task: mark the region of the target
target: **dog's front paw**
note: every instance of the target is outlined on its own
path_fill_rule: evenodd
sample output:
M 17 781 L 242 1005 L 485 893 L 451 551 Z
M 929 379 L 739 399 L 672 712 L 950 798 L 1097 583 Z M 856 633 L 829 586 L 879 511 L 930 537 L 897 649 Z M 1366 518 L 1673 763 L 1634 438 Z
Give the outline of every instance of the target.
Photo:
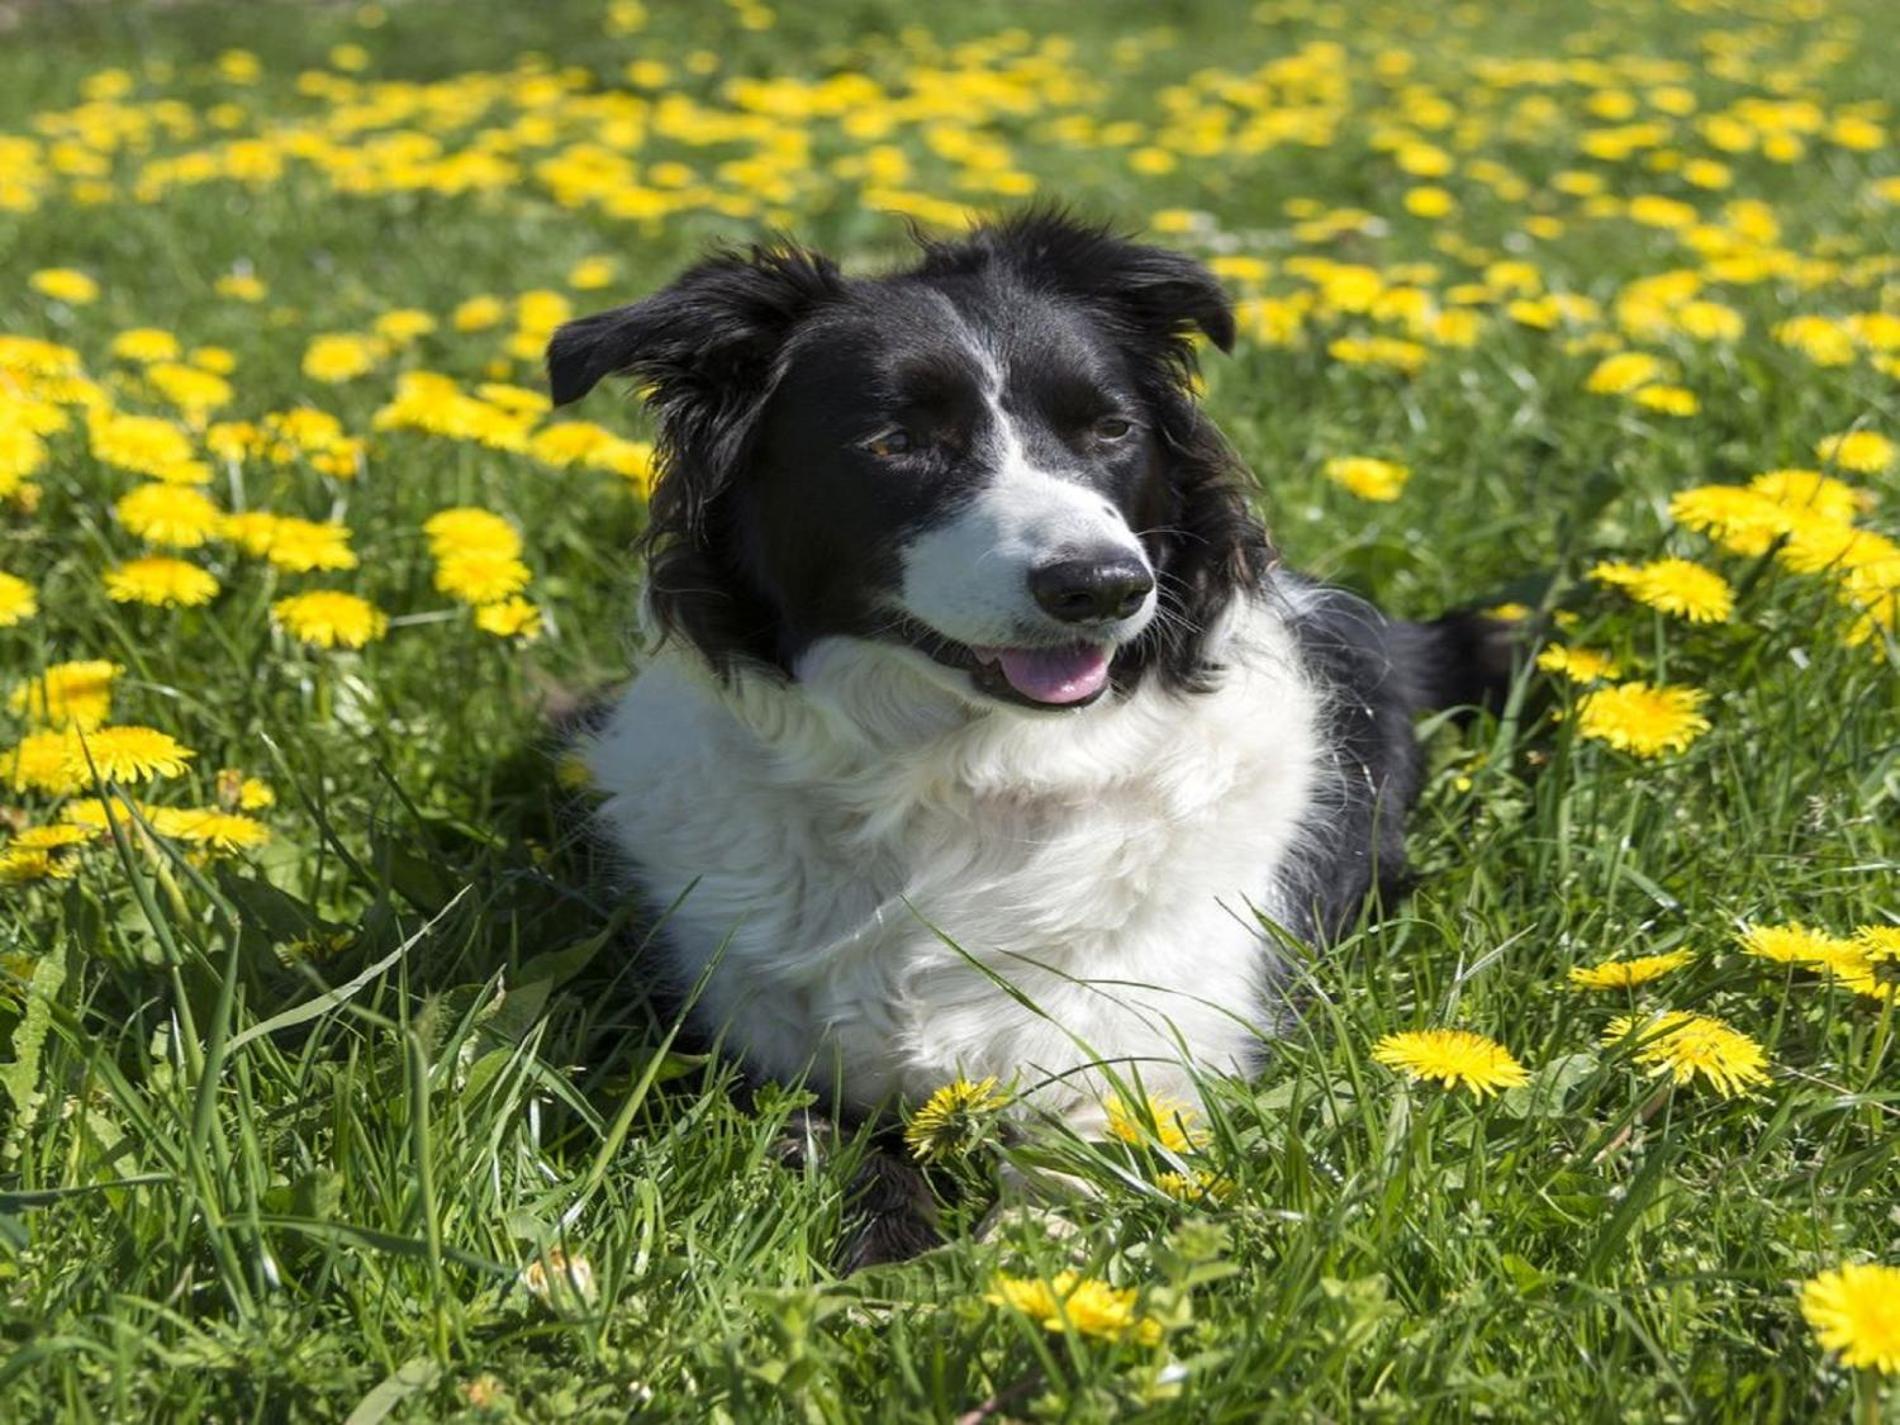
M 807 1168 L 820 1169 L 829 1161 L 838 1144 L 838 1131 L 833 1121 L 824 1115 L 801 1109 L 790 1114 L 767 1152 L 774 1160 L 797 1172 Z
M 847 1275 L 863 1268 L 907 1261 L 943 1243 L 937 1224 L 937 1204 L 921 1169 L 893 1154 L 875 1148 L 868 1152 L 853 1178 L 845 1211 L 845 1230 L 834 1260 L 837 1271 Z

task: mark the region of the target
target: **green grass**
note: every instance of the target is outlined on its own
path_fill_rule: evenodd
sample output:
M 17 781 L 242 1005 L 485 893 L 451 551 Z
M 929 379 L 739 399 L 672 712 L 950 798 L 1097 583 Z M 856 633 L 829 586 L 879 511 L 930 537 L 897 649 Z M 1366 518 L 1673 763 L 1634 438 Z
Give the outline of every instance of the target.
M 0 46 L 0 331 L 68 344 L 125 410 L 166 412 L 106 350 L 117 330 L 153 325 L 236 354 L 230 420 L 310 402 L 372 442 L 361 479 L 253 460 L 210 485 L 218 501 L 348 522 L 362 567 L 336 576 L 273 572 L 217 543 L 198 553 L 226 586 L 202 611 L 110 603 L 99 571 L 139 550 L 110 507 L 137 479 L 91 459 L 82 425 L 49 436 L 36 509 L 0 501 L 0 567 L 38 590 L 39 616 L 0 631 L 0 749 L 27 733 L 3 693 L 47 663 L 92 656 L 123 664 L 113 719 L 166 729 L 198 753 L 187 776 L 142 793 L 167 806 L 208 803 L 226 766 L 272 782 L 269 847 L 203 862 L 129 824 L 63 878 L 0 887 L 0 1394 L 6 1419 L 958 1419 L 1900 1419 L 1900 1394 L 1831 1360 L 1798 1314 L 1796 1284 L 1839 1261 L 1894 1260 L 1900 1155 L 1891 1004 L 1740 953 L 1738 924 L 1799 920 L 1842 933 L 1899 918 L 1900 722 L 1892 641 L 1852 646 L 1831 579 L 1721 552 L 1668 520 L 1672 492 L 1815 461 L 1816 440 L 1858 426 L 1900 436 L 1895 380 L 1872 357 L 1821 366 L 1772 335 L 1788 315 L 1891 311 L 1900 207 L 1873 196 L 1896 151 L 1830 141 L 1826 125 L 1896 94 L 1879 0 L 1793 6 L 1280 4 L 902 7 L 882 0 L 794 5 L 755 31 L 732 6 L 659 3 L 637 34 L 610 34 L 604 4 L 413 1 L 374 12 L 296 4 L 32 7 Z M 907 192 L 993 204 L 954 156 L 964 122 L 1039 190 L 1138 227 L 1192 209 L 1186 249 L 1268 258 L 1267 296 L 1311 290 L 1296 254 L 1364 264 L 1445 300 L 1503 256 L 1604 307 L 1569 333 L 1525 327 L 1487 299 L 1474 345 L 1436 343 L 1413 377 L 1331 358 L 1329 339 L 1393 321 L 1321 310 L 1301 341 L 1208 360 L 1208 403 L 1252 467 L 1285 557 L 1411 614 L 1514 599 L 1576 615 L 1564 640 L 1613 650 L 1636 675 L 1708 689 L 1711 731 L 1680 755 L 1644 762 L 1575 736 L 1575 696 L 1537 674 L 1513 719 L 1431 730 L 1434 773 L 1413 826 L 1418 892 L 1304 970 L 1306 1013 L 1255 1083 L 1213 1082 L 1205 1165 L 1234 1185 L 1224 1203 L 1187 1210 L 1146 1185 L 1161 1163 L 1117 1144 L 1042 1147 L 1097 1190 L 1058 1203 L 1066 1237 L 1032 1216 L 976 1240 L 1008 1155 L 992 1144 L 943 1170 L 953 1241 L 918 1262 L 839 1280 L 827 1269 L 860 1143 L 789 1166 L 778 1147 L 798 1085 L 742 1096 L 728 1061 L 683 1052 L 646 1000 L 645 925 L 613 896 L 578 794 L 559 788 L 543 703 L 626 673 L 642 502 L 620 477 L 371 424 L 403 369 L 537 381 L 500 330 L 453 332 L 447 314 L 469 295 L 558 289 L 585 255 L 617 260 L 612 286 L 571 295 L 578 312 L 650 291 L 709 241 L 784 228 L 872 268 L 902 256 L 903 224 L 865 204 L 849 160 L 880 143 L 908 156 Z M 559 203 L 535 165 L 608 132 L 585 100 L 641 57 L 672 66 L 663 90 L 727 110 L 732 77 L 868 74 L 896 93 L 921 69 L 999 71 L 1053 33 L 1075 46 L 1040 62 L 1021 107 L 966 77 L 960 101 L 871 133 L 830 112 L 780 117 L 811 144 L 769 175 L 718 167 L 751 151 L 649 114 L 623 151 L 641 169 L 684 160 L 708 191 L 660 220 Z M 337 111 L 298 79 L 344 42 L 369 52 L 361 82 L 496 76 L 434 131 L 452 149 L 504 129 L 520 174 L 491 193 L 344 193 L 299 159 L 272 182 L 211 181 L 142 194 L 141 165 Z M 1640 106 L 1665 82 L 1690 89 L 1702 114 L 1786 91 L 1822 117 L 1798 162 L 1719 152 L 1683 117 L 1662 146 L 1730 164 L 1730 190 L 1576 153 L 1592 93 L 1622 83 Z M 433 588 L 421 521 L 461 502 L 500 510 L 521 527 L 547 636 L 523 645 L 490 637 Z M 1720 1015 L 1764 1045 L 1772 1082 L 1729 1100 L 1699 1081 L 1669 1090 L 1599 1038 L 1612 1015 L 1662 1005 Z M 1688 235 L 1603 215 L 1552 183 L 1566 169 L 1690 202 L 1711 225 L 1739 197 L 1770 205 L 1792 266 L 1759 284 L 1720 280 Z M 984 1300 L 996 1275 L 1074 1268 L 1135 1288 L 1168 1330 L 1160 1346 L 1058 1337 Z M 1532 1085 L 1485 1102 L 1403 1081 L 1369 1057 L 1381 1034 L 1438 1025 L 1492 1034 L 1532 1070 Z M 1739 590 L 1729 622 L 1690 627 L 1581 579 L 1593 561 L 1672 553 L 1711 563 Z M 1614 298 L 1635 277 L 1692 268 L 1748 322 L 1734 343 L 1620 333 Z M 1271 116 L 1324 111 L 1325 131 L 1259 148 L 1165 127 L 1187 84 L 1249 83 L 1273 61 Z M 390 635 L 357 654 L 304 651 L 271 629 L 270 602 L 308 586 L 354 589 L 392 614 Z M 358 379 L 329 387 L 299 374 L 307 340 L 413 306 L 444 324 Z M 197 126 L 107 150 L 95 108 L 56 154 L 85 77 L 112 65 Z M 1666 355 L 1701 409 L 1677 419 L 1583 387 L 1600 354 L 1572 336 Z M 1633 992 L 1573 992 L 1568 967 L 1685 947 L 1692 965 Z M 1399 501 L 1368 504 L 1324 478 L 1326 458 L 1364 453 L 1412 467 Z M 520 1273 L 554 1250 L 588 1261 L 593 1293 L 535 1296 Z M 1505 92 L 1478 79 L 1483 56 L 1600 62 Z M 1454 156 L 1444 179 L 1407 178 L 1383 139 L 1400 125 Z M 31 291 L 25 275 L 56 266 L 89 272 L 102 294 L 76 308 Z M 55 799 L 10 788 L 0 760 L 0 832 L 57 819 Z M 1890 535 L 1899 487 L 1891 470 L 1842 472 Z M 1384 226 L 1314 234 L 1287 201 L 1378 213 Z M 1401 200 L 1422 181 L 1458 195 L 1453 217 L 1413 218 Z M 340 151 L 414 122 L 399 93 L 380 122 L 330 135 Z M 635 436 L 644 418 L 603 392 L 579 414 Z M 1155 140 L 1192 151 L 1169 173 L 1140 174 L 1128 155 Z M 215 56 L 242 45 L 263 62 L 255 85 L 219 77 Z M 1143 126 L 1116 144 L 1060 127 L 1076 115 Z M 216 294 L 234 269 L 269 283 L 261 304 Z M 516 67 L 575 70 L 568 99 Z M 1526 185 L 1500 197 L 1490 159 Z

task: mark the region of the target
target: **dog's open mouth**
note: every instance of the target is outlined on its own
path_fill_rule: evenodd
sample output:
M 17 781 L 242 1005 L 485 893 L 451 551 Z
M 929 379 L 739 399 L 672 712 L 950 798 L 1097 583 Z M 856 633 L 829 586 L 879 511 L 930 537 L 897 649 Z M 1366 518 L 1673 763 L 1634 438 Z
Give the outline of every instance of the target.
M 1108 680 L 1111 651 L 1099 645 L 1079 644 L 1050 648 L 971 648 L 977 661 L 976 678 L 979 688 L 999 676 L 1005 685 L 1023 699 L 1045 706 L 1068 706 L 1088 702 L 1100 694 Z
M 947 639 L 912 622 L 908 630 L 911 643 L 940 664 L 967 672 L 978 691 L 1003 701 L 1037 708 L 1082 707 L 1096 700 L 1107 686 L 1114 649 L 1110 646 L 1082 642 L 1044 647 L 967 646 Z

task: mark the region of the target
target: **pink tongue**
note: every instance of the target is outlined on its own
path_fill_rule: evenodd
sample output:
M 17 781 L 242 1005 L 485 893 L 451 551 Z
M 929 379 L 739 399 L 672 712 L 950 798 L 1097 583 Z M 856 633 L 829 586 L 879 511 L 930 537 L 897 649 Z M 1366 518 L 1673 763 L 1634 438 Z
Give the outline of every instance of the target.
M 1013 689 L 1027 698 L 1047 704 L 1067 704 L 1083 700 L 1098 692 L 1106 682 L 1110 658 L 1107 650 L 1086 644 L 1071 647 L 1047 649 L 998 649 L 994 651 L 1005 677 Z

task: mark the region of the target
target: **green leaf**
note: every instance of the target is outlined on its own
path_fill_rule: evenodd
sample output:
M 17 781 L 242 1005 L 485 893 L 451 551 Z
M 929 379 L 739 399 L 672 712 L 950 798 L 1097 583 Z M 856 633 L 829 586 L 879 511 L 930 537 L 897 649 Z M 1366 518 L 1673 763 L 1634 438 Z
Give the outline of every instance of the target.
M 344 1425 L 375 1425 L 384 1419 L 399 1405 L 413 1396 L 432 1388 L 441 1379 L 442 1369 L 435 1361 L 424 1358 L 417 1358 L 409 1361 L 371 1390 L 346 1417 Z

